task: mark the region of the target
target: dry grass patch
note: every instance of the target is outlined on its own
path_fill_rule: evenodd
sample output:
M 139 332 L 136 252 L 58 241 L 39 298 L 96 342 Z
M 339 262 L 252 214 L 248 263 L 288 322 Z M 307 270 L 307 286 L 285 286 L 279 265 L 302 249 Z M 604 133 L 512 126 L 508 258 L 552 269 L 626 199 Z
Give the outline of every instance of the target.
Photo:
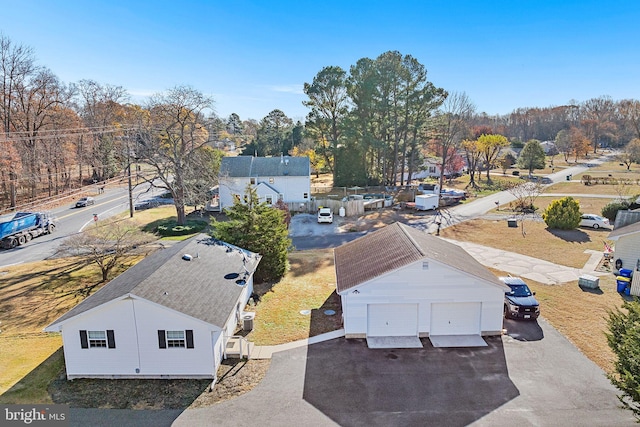
M 622 192 L 622 196 L 625 197 L 640 193 L 640 186 L 636 185 L 615 185 L 607 184 L 585 185 L 580 182 L 559 182 L 547 188 L 545 192 L 551 193 L 574 194 L 582 194 L 589 195 L 598 194 L 616 196 L 620 196 L 620 192 Z
M 255 285 L 255 292 L 262 296 L 257 306 L 248 308 L 256 312 L 254 330 L 247 335 L 248 339 L 259 345 L 275 345 L 294 341 L 341 328 L 341 311 L 340 300 L 335 291 L 335 275 L 332 249 L 291 252 L 289 258 L 290 270 L 282 280 L 272 286 L 266 285 Z M 324 310 L 333 310 L 337 313 L 332 316 L 325 315 Z M 304 310 L 309 310 L 311 314 L 300 314 Z
M 471 220 L 441 230 L 441 237 L 462 241 L 466 241 L 518 253 L 569 267 L 582 268 L 591 255 L 583 253 L 588 249 L 603 251 L 603 241 L 609 233 L 603 230 L 580 229 L 572 230 L 549 230 L 545 223 L 526 219 L 523 226 L 527 236 L 522 236 L 522 228 L 508 228 L 506 220 Z
M 38 396 L 45 397 L 45 390 L 40 390 L 41 396 L 37 390 L 19 391 L 23 389 L 30 389 L 29 384 L 38 384 L 47 378 L 38 378 L 38 371 L 47 376 L 52 374 L 50 369 L 35 370 L 61 346 L 61 339 L 59 335 L 46 334 L 42 332 L 43 328 L 84 299 L 89 293 L 93 293 L 103 285 L 99 268 L 83 259 L 77 258 L 63 258 L 7 267 L 0 272 L 2 279 L 0 286 L 0 324 L 2 331 L 0 335 L 0 359 L 2 359 L 2 376 L 0 380 L 0 393 L 4 393 L 19 381 L 23 383 L 7 395 L 14 394 L 19 401 L 24 394 L 26 400 Z M 138 261 L 140 257 L 129 259 L 112 273 L 112 278 Z M 62 362 L 50 361 L 59 368 Z M 20 380 L 27 378 L 26 383 Z
M 0 360 L 2 360 L 2 374 L 0 378 L 0 403 L 24 404 L 29 403 L 53 403 L 47 391 L 48 383 L 61 372 L 63 366 L 62 343 L 61 335 L 56 334 L 35 333 L 31 334 L 6 336 L 0 335 Z

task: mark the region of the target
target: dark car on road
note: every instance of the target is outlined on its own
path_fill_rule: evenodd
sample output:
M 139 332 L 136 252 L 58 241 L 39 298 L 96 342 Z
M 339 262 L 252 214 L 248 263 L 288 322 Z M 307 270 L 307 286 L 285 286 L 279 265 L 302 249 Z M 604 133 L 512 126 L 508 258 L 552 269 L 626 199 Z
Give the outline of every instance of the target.
M 540 313 L 539 303 L 534 296 L 536 292 L 532 292 L 521 278 L 509 276 L 510 277 L 500 277 L 501 281 L 511 289 L 505 293 L 504 308 L 504 314 L 505 318 L 537 319 Z
M 92 197 L 83 197 L 76 202 L 75 206 L 78 207 L 85 207 L 91 205 L 92 205 L 96 202 L 95 201 Z

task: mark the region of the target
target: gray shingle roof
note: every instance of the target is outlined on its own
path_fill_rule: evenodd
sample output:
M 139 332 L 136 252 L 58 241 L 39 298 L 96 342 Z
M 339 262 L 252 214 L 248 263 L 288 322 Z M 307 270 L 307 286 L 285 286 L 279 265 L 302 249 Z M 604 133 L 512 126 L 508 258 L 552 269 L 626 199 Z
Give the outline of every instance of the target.
M 261 258 L 259 255 L 216 240 L 205 234 L 201 234 L 192 238 L 152 254 L 117 277 L 48 326 L 46 330 L 55 330 L 55 326 L 71 318 L 101 305 L 130 294 L 150 301 L 219 327 L 222 327 L 234 309 L 243 288 L 235 282 L 253 274 Z M 191 262 L 183 259 L 184 253 L 193 256 Z M 238 277 L 224 278 L 237 272 Z
M 220 176 L 227 177 L 266 177 L 289 176 L 310 176 L 310 162 L 308 157 L 291 157 L 287 156 L 281 157 L 266 157 L 238 156 L 236 157 L 226 157 L 222 158 L 220 170 Z
M 616 241 L 619 237 L 631 234 L 640 232 L 640 222 L 635 222 L 637 223 L 632 223 L 619 228 L 615 228 L 609 235 L 608 238 Z
M 401 223 L 395 223 L 342 245 L 334 250 L 335 264 L 337 280 L 337 291 L 341 292 L 354 287 L 381 275 L 398 269 L 417 261 L 428 259 L 440 262 L 460 271 L 477 277 L 488 282 L 504 287 L 497 277 L 477 261 L 463 249 L 456 245 Z

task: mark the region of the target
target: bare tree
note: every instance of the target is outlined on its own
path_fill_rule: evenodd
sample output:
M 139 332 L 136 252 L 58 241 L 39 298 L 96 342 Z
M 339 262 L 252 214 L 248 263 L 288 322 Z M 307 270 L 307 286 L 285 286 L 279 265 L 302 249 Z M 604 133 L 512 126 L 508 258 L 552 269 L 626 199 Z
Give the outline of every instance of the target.
M 83 232 L 73 235 L 64 241 L 58 248 L 57 253 L 64 256 L 82 256 L 99 266 L 102 274 L 102 281 L 107 282 L 110 271 L 127 257 L 138 255 L 133 250 L 156 239 L 154 235 L 140 231 L 136 225 L 128 220 L 115 219 L 97 221 L 94 226 L 90 226 Z
M 524 238 L 526 234 L 524 224 L 527 214 L 535 214 L 535 202 L 537 198 L 541 193 L 544 187 L 540 182 L 525 182 L 523 183 L 515 183 L 510 186 L 507 191 L 513 195 L 516 199 L 515 204 L 515 210 L 519 212 L 521 224 L 521 231 Z
M 462 141 L 468 131 L 468 123 L 475 111 L 475 106 L 464 92 L 455 92 L 448 95 L 442 104 L 436 115 L 432 121 L 432 127 L 431 131 L 438 155 L 441 159 L 440 168 L 441 172 L 440 177 L 440 188 L 443 188 L 445 167 L 449 162 L 449 157 L 455 154 L 460 147 Z
M 204 124 L 204 111 L 212 109 L 213 100 L 194 89 L 186 86 L 178 86 L 164 93 L 153 95 L 148 106 L 149 118 L 141 117 L 135 152 L 154 168 L 154 176 L 145 180 L 154 186 L 169 191 L 173 198 L 176 211 L 178 224 L 184 225 L 186 219 L 185 207 L 191 193 L 197 192 L 194 186 L 208 189 L 217 183 L 220 156 L 207 150 L 208 134 Z
M 24 81 L 37 70 L 35 63 L 34 55 L 31 48 L 21 45 L 16 45 L 7 37 L 0 33 L 0 117 L 2 120 L 2 129 L 8 141 L 12 127 L 12 113 L 16 96 L 16 87 L 20 86 L 24 86 Z M 5 173 L 9 181 L 10 206 L 15 207 L 17 202 L 16 199 L 16 191 L 19 163 L 14 161 L 8 163 L 8 168 L 0 170 L 0 177 L 4 183 Z M 6 150 L 14 152 L 16 147 L 6 147 Z
M 31 192 L 31 199 L 37 198 L 37 184 L 40 180 L 40 168 L 42 164 L 43 156 L 41 156 L 43 132 L 53 131 L 53 118 L 58 110 L 68 99 L 68 93 L 63 83 L 49 69 L 42 68 L 27 81 L 17 85 L 15 105 L 11 118 L 11 127 L 19 133 L 19 142 L 18 146 L 20 151 L 24 168 L 28 173 L 27 177 Z
M 124 150 L 121 143 L 124 132 L 121 125 L 126 121 L 126 110 L 123 105 L 129 98 L 127 91 L 120 86 L 102 85 L 92 80 L 82 80 L 73 86 L 77 96 L 77 107 L 79 114 L 88 130 L 78 141 L 80 179 L 82 180 L 82 169 L 86 149 L 90 154 L 87 160 L 91 163 L 93 178 L 100 181 L 114 176 L 121 166 L 118 161 L 123 155 Z

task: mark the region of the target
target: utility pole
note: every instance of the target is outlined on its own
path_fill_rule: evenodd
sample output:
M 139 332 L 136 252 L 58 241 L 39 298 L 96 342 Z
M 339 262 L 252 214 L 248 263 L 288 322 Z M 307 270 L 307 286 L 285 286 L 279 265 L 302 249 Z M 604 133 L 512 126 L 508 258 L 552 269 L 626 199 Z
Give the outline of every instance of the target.
M 131 159 L 130 139 L 128 131 L 126 136 L 127 140 L 127 159 L 128 181 L 128 188 L 129 208 L 130 218 L 133 218 L 134 214 L 134 210 L 132 192 L 132 185 L 131 168 L 131 164 L 130 157 Z

